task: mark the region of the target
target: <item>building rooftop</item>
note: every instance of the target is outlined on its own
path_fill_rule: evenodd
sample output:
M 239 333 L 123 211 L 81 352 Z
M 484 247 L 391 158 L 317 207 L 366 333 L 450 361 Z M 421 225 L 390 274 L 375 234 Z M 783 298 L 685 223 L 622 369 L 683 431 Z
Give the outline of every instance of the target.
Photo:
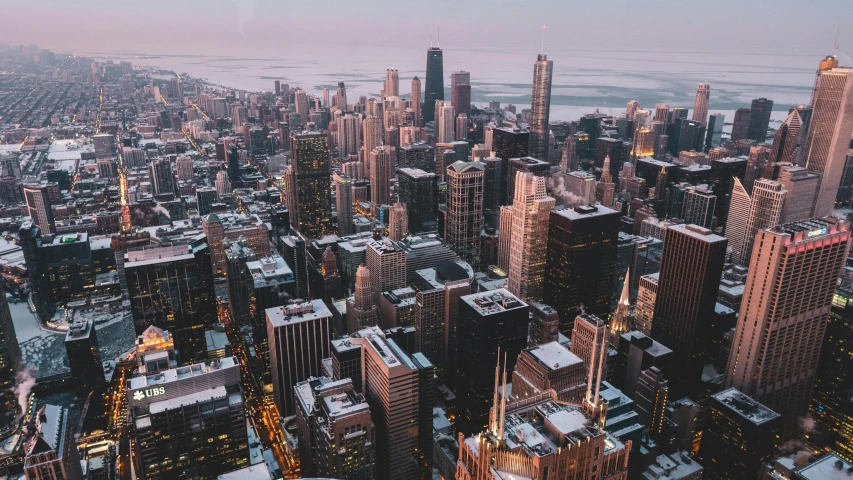
M 386 255 L 393 254 L 404 251 L 402 247 L 396 243 L 389 240 L 378 240 L 367 243 L 367 247 L 375 251 L 381 255 Z
M 550 342 L 528 350 L 529 354 L 535 358 L 543 365 L 547 368 L 554 370 L 581 363 L 584 361 L 578 357 L 565 347 L 556 342 Z
M 217 480 L 271 480 L 272 478 L 265 463 L 261 463 L 231 472 L 219 475 Z
M 254 261 L 246 262 L 247 267 L 254 280 L 254 287 L 259 288 L 264 287 L 284 282 L 290 282 L 294 281 L 293 273 L 291 269 L 280 255 L 275 254 L 269 257 L 264 257 Z
M 712 231 L 701 226 L 692 224 L 686 225 L 680 224 L 682 225 L 673 225 L 667 228 L 670 230 L 674 230 L 688 235 L 694 238 L 702 240 L 710 243 L 714 242 L 727 241 L 726 238 L 716 234 Z
M 642 480 L 681 480 L 692 476 L 703 470 L 703 467 L 694 460 L 690 458 L 686 452 L 681 451 L 670 454 L 659 455 L 655 460 L 642 475 Z
M 297 323 L 330 317 L 332 316 L 331 312 L 321 299 L 316 299 L 298 304 L 292 304 L 280 307 L 271 308 L 266 310 L 266 315 L 268 320 L 274 328 L 280 327 L 286 324 Z
M 415 178 L 425 178 L 436 177 L 435 173 L 431 172 L 427 172 L 421 169 L 415 168 L 405 167 L 397 170 L 399 174 L 399 171 L 410 177 Z
M 800 468 L 794 471 L 805 480 L 850 480 L 853 476 L 853 465 L 837 456 L 836 454 L 831 453 L 822 457 L 816 461 Z
M 760 425 L 780 417 L 778 413 L 758 402 L 733 387 L 712 396 L 733 411 L 750 422 L 756 425 Z
M 176 368 L 163 371 L 155 374 L 131 378 L 127 383 L 129 390 L 136 390 L 142 388 L 166 384 L 189 377 L 197 376 L 228 368 L 237 367 L 238 363 L 235 357 L 226 357 L 214 361 L 183 366 Z
M 460 297 L 460 300 L 464 302 L 473 308 L 481 315 L 490 315 L 520 308 L 527 307 L 527 304 L 523 302 L 505 289 L 500 289 L 468 295 Z
M 220 385 L 216 387 L 165 400 L 154 402 L 149 405 L 149 413 L 154 414 L 170 410 L 176 409 L 181 407 L 228 396 L 229 400 L 229 404 L 242 403 L 242 399 L 240 394 L 233 394 L 229 397 L 225 387 Z
M 570 208 L 558 209 L 551 212 L 553 213 L 562 216 L 570 220 L 576 220 L 614 214 L 619 214 L 614 210 L 599 204 L 592 206 L 581 206 Z

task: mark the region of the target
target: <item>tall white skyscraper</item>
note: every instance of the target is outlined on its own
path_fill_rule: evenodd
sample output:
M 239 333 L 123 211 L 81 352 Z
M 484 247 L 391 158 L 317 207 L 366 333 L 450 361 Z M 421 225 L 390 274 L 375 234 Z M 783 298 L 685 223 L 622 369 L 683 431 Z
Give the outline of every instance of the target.
M 540 160 L 549 161 L 549 151 L 550 141 L 549 118 L 553 65 L 553 61 L 549 61 L 544 53 L 539 53 L 534 65 L 533 86 L 531 104 L 531 113 L 529 143 L 529 156 Z
M 454 132 L 455 128 L 454 108 L 450 103 L 439 100 L 440 101 L 436 101 L 435 112 L 435 128 L 437 143 L 449 143 L 455 141 L 455 136 Z
M 227 171 L 221 170 L 217 172 L 215 182 L 215 186 L 219 197 L 232 191 L 232 186 L 230 180 L 228 176 Z
M 338 156 L 343 158 L 351 154 L 357 154 L 361 141 L 361 121 L 360 117 L 350 114 L 345 114 L 337 119 L 336 125 L 337 129 L 337 138 Z
M 812 212 L 812 217 L 821 217 L 832 213 L 853 129 L 853 68 L 834 68 L 830 70 L 820 72 L 820 78 L 815 95 L 812 114 L 804 149 L 805 166 L 813 173 L 821 177 Z
M 421 82 L 417 76 L 412 78 L 411 87 L 411 108 L 413 109 L 412 120 L 413 125 L 417 127 L 421 127 Z
M 393 241 L 400 241 L 408 234 L 408 216 L 407 205 L 397 202 L 389 209 L 389 222 L 388 220 L 389 238 Z
M 399 97 L 399 71 L 395 68 L 386 69 L 386 77 L 384 87 L 384 93 L 385 97 Z
M 710 84 L 703 82 L 698 85 L 694 106 L 693 115 L 692 119 L 697 122 L 706 123 L 710 96 Z
M 338 230 L 338 236 L 345 236 L 354 233 L 353 228 L 353 185 L 354 183 L 352 178 L 344 174 L 334 173 L 334 182 L 336 198 L 336 203 Z
M 307 123 L 309 118 L 309 102 L 308 97 L 306 92 L 300 89 L 295 92 L 294 103 L 295 101 L 295 110 L 300 116 L 303 125 Z
M 738 177 L 733 177 L 733 186 L 729 205 L 729 209 L 725 231 L 725 235 L 729 240 L 729 245 L 734 259 L 739 260 L 742 256 L 744 246 L 743 244 L 748 226 L 749 222 L 749 213 L 751 206 L 751 198 Z
M 740 258 L 735 258 L 735 262 L 744 265 L 748 265 L 756 235 L 759 229 L 775 227 L 781 223 L 785 200 L 788 193 L 782 186 L 780 182 L 767 179 L 761 179 L 754 181 L 747 221 L 747 225 L 742 242 Z
M 626 110 L 626 116 L 628 120 L 634 120 L 635 112 L 641 108 L 641 103 L 636 100 L 632 100 L 627 103 Z
M 369 155 L 375 148 L 380 146 L 383 144 L 382 139 L 383 123 L 380 117 L 369 115 L 362 122 L 364 150 L 363 148 L 366 170 L 369 171 Z
M 193 179 L 193 162 L 190 156 L 184 155 L 179 155 L 176 160 L 177 174 L 179 181 L 191 182 Z
M 380 146 L 372 150 L 369 155 L 370 159 L 369 164 L 369 175 L 371 187 L 371 213 L 374 218 L 378 218 L 379 210 L 381 206 L 390 204 L 390 180 L 393 175 L 393 171 L 396 161 L 395 148 L 387 146 Z
M 508 291 L 525 301 L 541 301 L 543 296 L 545 263 L 546 258 L 548 230 L 550 211 L 555 207 L 555 199 L 546 195 L 546 179 L 525 171 L 516 173 L 515 191 L 512 209 L 510 240 Z

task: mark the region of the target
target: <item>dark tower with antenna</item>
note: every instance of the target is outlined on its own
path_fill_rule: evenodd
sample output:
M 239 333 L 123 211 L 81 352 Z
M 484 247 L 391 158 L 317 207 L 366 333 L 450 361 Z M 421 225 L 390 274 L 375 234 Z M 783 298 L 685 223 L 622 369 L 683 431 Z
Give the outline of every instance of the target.
M 444 100 L 443 65 L 443 52 L 440 48 L 440 34 L 436 45 L 434 48 L 431 41 L 427 54 L 427 58 L 424 97 L 424 105 L 422 113 L 424 123 L 434 121 L 435 117 L 435 102 L 438 100 Z

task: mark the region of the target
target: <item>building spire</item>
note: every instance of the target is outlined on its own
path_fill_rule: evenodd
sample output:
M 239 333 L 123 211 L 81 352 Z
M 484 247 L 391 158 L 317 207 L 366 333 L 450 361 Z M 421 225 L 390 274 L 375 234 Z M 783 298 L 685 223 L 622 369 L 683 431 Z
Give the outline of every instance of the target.
M 500 386 L 499 384 L 500 378 L 500 347 L 498 347 L 498 358 L 495 371 L 495 380 L 493 398 L 493 406 L 490 413 L 490 421 L 489 430 L 496 435 L 498 434 L 498 417 L 499 413 L 498 394 Z
M 546 26 L 543 25 L 542 30 L 542 36 L 541 43 L 540 54 L 544 54 L 544 46 L 545 38 Z
M 500 415 L 498 429 L 498 438 L 503 439 L 504 435 L 505 421 L 506 401 L 507 381 L 506 377 L 507 373 L 506 369 L 507 365 L 506 358 L 506 351 L 504 354 L 503 382 L 503 386 L 501 398 L 501 402 Z
M 440 48 L 440 23 L 437 23 L 437 48 Z

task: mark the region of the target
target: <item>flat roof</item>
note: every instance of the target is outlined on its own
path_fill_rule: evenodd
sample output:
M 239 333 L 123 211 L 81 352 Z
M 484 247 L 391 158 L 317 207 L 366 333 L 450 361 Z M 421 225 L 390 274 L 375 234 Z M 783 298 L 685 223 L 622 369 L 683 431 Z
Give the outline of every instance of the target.
M 528 351 L 531 355 L 549 369 L 557 369 L 578 364 L 584 361 L 563 346 L 556 342 L 550 342 L 529 350 Z
M 520 308 L 527 307 L 527 304 L 519 299 L 504 288 L 463 296 L 459 298 L 482 315 L 490 315 Z
M 581 219 L 607 215 L 617 214 L 619 213 L 614 210 L 599 204 L 592 206 L 581 206 L 573 208 L 567 208 L 554 210 L 551 212 L 572 220 L 577 220 Z
M 849 480 L 853 477 L 847 472 L 853 469 L 853 465 L 833 453 L 831 453 L 822 457 L 814 462 L 796 470 L 797 474 L 807 480 Z
M 279 307 L 274 307 L 266 310 L 266 315 L 268 320 L 274 328 L 289 324 L 304 322 L 332 316 L 331 312 L 321 299 L 317 299 L 306 302 Z
M 751 398 L 733 387 L 712 396 L 731 410 L 755 425 L 760 425 L 780 417 L 778 413 Z
M 213 388 L 162 401 L 154 402 L 149 405 L 149 413 L 154 414 L 209 400 L 217 398 L 222 398 L 226 396 L 227 392 L 224 386 L 218 386 Z

